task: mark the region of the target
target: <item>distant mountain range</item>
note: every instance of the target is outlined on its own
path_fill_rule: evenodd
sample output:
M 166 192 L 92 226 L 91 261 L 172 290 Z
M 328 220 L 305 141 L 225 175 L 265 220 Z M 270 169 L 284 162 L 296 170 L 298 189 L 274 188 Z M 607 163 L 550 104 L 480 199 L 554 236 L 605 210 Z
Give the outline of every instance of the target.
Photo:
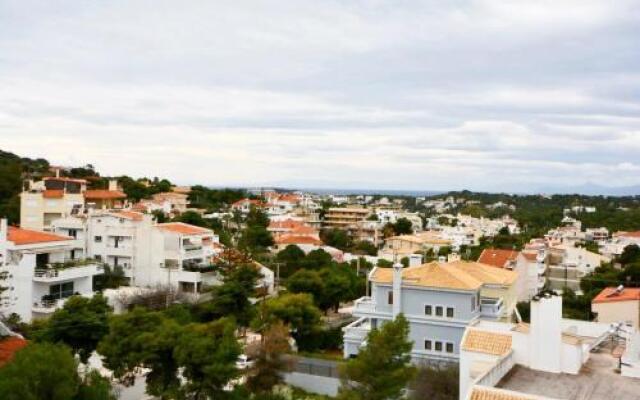
M 538 189 L 536 192 L 550 194 L 579 194 L 597 196 L 597 195 L 612 196 L 629 196 L 640 195 L 640 185 L 615 187 L 611 187 L 590 183 L 576 186 L 549 186 Z

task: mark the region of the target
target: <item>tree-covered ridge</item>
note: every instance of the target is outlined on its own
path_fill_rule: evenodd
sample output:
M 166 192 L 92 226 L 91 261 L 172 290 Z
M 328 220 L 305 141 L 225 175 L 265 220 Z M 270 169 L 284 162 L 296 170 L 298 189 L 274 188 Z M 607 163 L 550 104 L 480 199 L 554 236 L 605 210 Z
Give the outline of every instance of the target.
M 539 236 L 560 225 L 566 209 L 578 206 L 596 207 L 596 211 L 591 213 L 585 212 L 576 213 L 572 211 L 569 215 L 578 218 L 583 224 L 583 228 L 592 228 L 605 227 L 614 232 L 619 231 L 640 230 L 640 196 L 594 196 L 573 194 L 569 195 L 523 195 L 499 193 L 482 193 L 467 191 L 458 191 L 439 195 L 428 198 L 428 200 L 443 199 L 450 197 L 466 199 L 467 203 L 458 204 L 451 212 L 471 215 L 477 217 L 497 218 L 505 215 L 509 215 L 516 219 L 527 232 L 534 236 Z M 484 206 L 500 203 L 516 206 L 515 211 L 506 207 L 488 208 Z M 468 201 L 475 202 L 480 204 L 468 204 Z

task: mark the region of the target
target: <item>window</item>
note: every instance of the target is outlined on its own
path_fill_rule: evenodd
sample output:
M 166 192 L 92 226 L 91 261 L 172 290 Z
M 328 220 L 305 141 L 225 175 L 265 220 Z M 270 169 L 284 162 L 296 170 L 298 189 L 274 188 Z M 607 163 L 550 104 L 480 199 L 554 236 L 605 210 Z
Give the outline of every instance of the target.
M 432 315 L 432 306 L 430 305 L 425 305 L 425 315 Z
M 77 230 L 75 229 L 69 229 L 68 232 L 68 236 L 73 237 L 75 239 L 77 239 Z
M 471 301 L 471 309 L 472 311 L 476 309 L 476 300 L 475 296 L 472 296 Z
M 74 282 L 68 282 L 66 283 L 58 284 L 50 286 L 49 291 L 50 296 L 55 299 L 60 299 L 72 296 L 74 292 Z
M 95 235 L 94 240 L 96 243 L 101 243 L 102 241 L 102 236 L 96 236 Z
M 441 352 L 443 348 L 443 343 L 438 341 L 436 341 L 435 344 L 435 351 Z
M 102 256 L 98 254 L 97 254 L 95 255 L 94 256 L 95 260 L 98 261 L 102 261 Z
M 449 353 L 453 353 L 454 351 L 454 347 L 453 343 L 446 343 L 446 352 Z
M 436 306 L 435 310 L 436 312 L 436 316 L 441 317 L 443 316 L 443 307 L 441 306 Z
M 425 340 L 424 342 L 425 350 L 431 351 L 432 349 L 432 341 L 430 340 Z
M 388 304 L 392 305 L 393 303 L 393 293 L 394 292 L 390 291 L 388 293 Z
M 454 308 L 450 307 L 447 307 L 446 312 L 447 319 L 448 318 L 453 318 L 454 316 Z

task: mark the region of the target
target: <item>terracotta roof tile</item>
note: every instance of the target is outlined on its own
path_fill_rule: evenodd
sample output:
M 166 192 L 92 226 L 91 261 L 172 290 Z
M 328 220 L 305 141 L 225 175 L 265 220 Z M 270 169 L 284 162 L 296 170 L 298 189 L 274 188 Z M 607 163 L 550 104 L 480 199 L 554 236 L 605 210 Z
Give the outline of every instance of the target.
M 140 212 L 134 211 L 123 210 L 119 210 L 117 211 L 113 211 L 109 213 L 110 215 L 131 220 L 137 221 L 141 221 L 143 218 L 144 214 Z
M 157 224 L 158 228 L 176 233 L 187 235 L 196 235 L 209 234 L 214 233 L 209 229 L 208 229 L 180 222 L 172 222 L 170 223 Z
M 304 244 L 321 245 L 324 243 L 319 239 L 313 236 L 301 235 L 283 235 L 275 239 L 276 244 Z
M 21 338 L 12 336 L 7 336 L 9 337 L 0 338 L 0 367 L 10 361 L 19 350 L 25 347 L 28 343 L 27 341 Z
M 519 253 L 519 252 L 514 250 L 496 249 L 491 248 L 487 249 L 484 249 L 478 259 L 478 262 L 488 265 L 500 268 L 505 268 L 509 266 L 510 262 L 515 261 Z
M 607 287 L 600 292 L 592 301 L 592 303 L 607 303 L 611 302 L 632 301 L 640 301 L 640 288 L 625 288 L 618 294 L 615 287 Z
M 550 398 L 537 396 L 490 387 L 478 386 L 474 386 L 468 400 L 555 400 Z
M 9 225 L 7 239 L 17 245 L 24 245 L 40 243 L 63 241 L 73 240 L 71 239 L 73 238 L 65 236 L 39 231 L 20 228 Z
M 462 344 L 462 348 L 467 351 L 477 352 L 482 353 L 501 356 L 506 354 L 512 349 L 512 335 L 499 333 L 477 330 L 473 329 L 469 329 L 466 333 Z
M 479 288 L 484 284 L 507 285 L 511 285 L 517 278 L 517 273 L 510 271 L 496 268 L 475 262 L 459 261 L 448 263 L 442 263 L 434 262 L 415 267 L 406 268 L 402 270 L 403 283 L 410 285 L 440 288 L 464 290 L 475 290 Z M 371 279 L 372 281 L 382 283 L 392 283 L 393 276 L 393 272 L 391 268 L 376 268 L 373 273 Z

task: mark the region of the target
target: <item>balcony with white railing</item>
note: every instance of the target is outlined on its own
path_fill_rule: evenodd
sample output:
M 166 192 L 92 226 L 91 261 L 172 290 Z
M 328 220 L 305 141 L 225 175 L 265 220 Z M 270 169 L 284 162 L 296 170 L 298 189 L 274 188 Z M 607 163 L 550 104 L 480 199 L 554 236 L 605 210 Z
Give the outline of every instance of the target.
M 506 375 L 513 368 L 515 364 L 513 353 L 513 350 L 512 350 L 504 356 L 497 360 L 496 364 L 490 369 L 481 375 L 475 380 L 474 384 L 476 385 L 488 387 L 495 387 Z
M 33 281 L 47 283 L 90 277 L 101 274 L 104 272 L 103 266 L 94 260 L 75 260 L 63 263 L 47 264 L 44 268 L 38 267 L 35 269 L 34 274 Z
M 503 314 L 504 308 L 503 300 L 500 298 L 481 298 L 480 302 L 481 316 L 487 318 L 493 319 L 498 318 Z
M 45 299 L 33 303 L 32 310 L 34 313 L 43 314 L 50 314 L 54 313 L 57 309 L 62 308 L 65 299 L 60 299 L 44 300 Z
M 105 246 L 106 248 L 106 252 L 108 256 L 122 256 L 131 257 L 134 251 L 134 246 L 130 243 L 124 244 L 120 242 L 117 246 L 113 243 L 110 243 Z
M 360 313 L 364 313 L 368 314 L 376 312 L 376 307 L 375 300 L 370 297 L 366 296 L 355 300 L 354 304 L 353 313 L 356 314 Z
M 364 341 L 371 330 L 371 322 L 369 318 L 363 318 L 365 317 L 359 319 L 348 325 L 342 329 L 344 333 L 344 340 L 360 343 Z

